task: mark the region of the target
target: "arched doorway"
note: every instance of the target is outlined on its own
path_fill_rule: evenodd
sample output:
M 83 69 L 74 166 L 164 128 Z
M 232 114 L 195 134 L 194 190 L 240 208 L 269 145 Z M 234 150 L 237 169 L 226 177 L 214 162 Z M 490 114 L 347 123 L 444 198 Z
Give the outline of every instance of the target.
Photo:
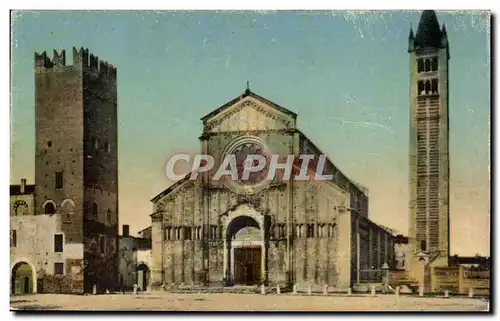
M 11 294 L 29 294 L 36 293 L 36 281 L 35 272 L 32 266 L 25 262 L 17 262 L 13 267 L 11 273 Z
M 138 289 L 141 291 L 146 291 L 148 290 L 149 280 L 149 275 L 150 275 L 148 266 L 146 264 L 142 263 L 138 265 L 137 270 L 137 281 Z
M 255 285 L 260 283 L 264 279 L 262 275 L 263 265 L 263 234 L 259 225 L 256 220 L 248 216 L 242 216 L 235 217 L 229 224 L 226 233 L 226 255 L 230 258 L 226 261 L 228 262 L 227 273 L 229 284 L 242 285 Z

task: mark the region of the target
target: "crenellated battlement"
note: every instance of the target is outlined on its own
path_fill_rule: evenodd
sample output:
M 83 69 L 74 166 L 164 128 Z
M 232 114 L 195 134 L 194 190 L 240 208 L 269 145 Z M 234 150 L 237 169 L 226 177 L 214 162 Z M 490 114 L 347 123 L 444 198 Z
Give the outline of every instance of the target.
M 116 68 L 111 64 L 105 61 L 99 60 L 98 56 L 90 53 L 88 49 L 82 47 L 79 49 L 73 46 L 72 50 L 73 56 L 73 60 L 72 64 L 67 66 L 71 66 L 97 72 L 99 76 L 109 76 L 112 78 L 116 78 Z M 39 53 L 35 52 L 35 71 L 62 68 L 66 67 L 66 51 L 62 50 L 59 54 L 56 50 L 53 50 L 53 55 L 52 59 L 48 56 L 46 52 Z

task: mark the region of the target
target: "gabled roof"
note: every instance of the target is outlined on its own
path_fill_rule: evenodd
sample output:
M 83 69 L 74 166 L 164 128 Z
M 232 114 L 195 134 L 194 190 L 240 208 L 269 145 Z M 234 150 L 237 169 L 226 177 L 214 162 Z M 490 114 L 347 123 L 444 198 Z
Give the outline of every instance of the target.
M 179 187 L 186 182 L 189 181 L 189 180 L 191 173 L 188 173 L 185 177 L 171 185 L 171 186 L 161 192 L 149 201 L 154 202 L 155 202 L 160 198 L 168 194 L 178 187 Z
M 364 187 L 360 188 L 361 184 L 355 183 L 346 175 L 341 171 L 339 167 L 334 164 L 330 158 L 306 135 L 301 131 L 299 129 L 298 131 L 302 138 L 303 139 L 307 140 L 309 145 L 310 145 L 316 150 L 318 154 L 324 154 L 326 157 L 327 164 L 328 164 L 334 168 L 336 172 L 338 172 L 348 183 L 348 185 L 352 185 L 366 196 L 368 196 L 368 188 Z M 350 190 L 350 186 L 346 186 L 347 189 L 344 188 L 336 182 L 334 183 L 340 188 L 346 191 Z
M 208 119 L 222 112 L 236 103 L 241 100 L 247 97 L 251 97 L 256 99 L 276 109 L 281 112 L 296 118 L 297 114 L 261 96 L 254 93 L 248 88 L 243 94 L 237 97 L 218 108 L 201 118 L 202 121 L 204 122 Z

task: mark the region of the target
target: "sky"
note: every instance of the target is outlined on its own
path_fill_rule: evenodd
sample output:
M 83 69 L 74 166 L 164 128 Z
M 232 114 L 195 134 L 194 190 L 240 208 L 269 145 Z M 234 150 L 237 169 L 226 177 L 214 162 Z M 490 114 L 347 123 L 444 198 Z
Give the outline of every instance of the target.
M 297 125 L 348 177 L 369 188 L 369 217 L 376 222 L 408 234 L 409 60 L 407 49 L 410 25 L 416 30 L 420 15 L 419 11 L 365 12 L 348 11 L 252 12 L 67 11 L 17 12 L 12 15 L 11 93 L 11 184 L 17 184 L 21 178 L 27 178 L 29 185 L 34 183 L 35 122 L 34 117 L 34 52 L 39 52 L 66 49 L 68 65 L 72 60 L 72 46 L 83 47 L 116 66 L 118 75 L 119 224 L 130 224 L 132 234 L 150 225 L 151 199 L 171 184 L 164 174 L 164 166 L 169 157 L 178 152 L 198 152 L 202 125 L 200 118 L 242 93 L 248 80 L 252 91 L 298 114 Z M 489 12 L 438 12 L 438 20 L 446 25 L 450 46 L 450 194 L 451 254 L 470 255 L 489 255 L 490 205 L 490 23 Z

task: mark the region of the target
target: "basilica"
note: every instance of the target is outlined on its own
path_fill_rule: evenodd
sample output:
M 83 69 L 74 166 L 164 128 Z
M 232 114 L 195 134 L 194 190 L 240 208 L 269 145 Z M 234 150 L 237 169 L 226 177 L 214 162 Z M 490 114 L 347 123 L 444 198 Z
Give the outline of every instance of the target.
M 179 287 L 223 287 L 239 285 L 257 285 L 306 288 L 326 286 L 333 289 L 346 289 L 357 283 L 378 280 L 383 264 L 394 266 L 394 235 L 368 219 L 368 190 L 352 181 L 327 158 L 323 168 L 324 175 L 331 175 L 331 179 L 318 181 L 286 179 L 277 174 L 272 180 L 263 180 L 260 173 L 252 173 L 247 180 L 212 180 L 213 174 L 227 154 L 236 155 L 236 159 L 243 159 L 250 154 L 279 154 L 280 164 L 286 163 L 287 156 L 314 155 L 316 159 L 324 153 L 296 127 L 297 114 L 247 89 L 245 92 L 202 118 L 203 131 L 200 137 L 201 147 L 200 154 L 212 156 L 215 162 L 214 170 L 199 173 L 194 181 L 187 175 L 153 198 L 152 233 L 151 288 L 166 290 Z M 314 159 L 309 163 L 313 172 L 315 164 Z

